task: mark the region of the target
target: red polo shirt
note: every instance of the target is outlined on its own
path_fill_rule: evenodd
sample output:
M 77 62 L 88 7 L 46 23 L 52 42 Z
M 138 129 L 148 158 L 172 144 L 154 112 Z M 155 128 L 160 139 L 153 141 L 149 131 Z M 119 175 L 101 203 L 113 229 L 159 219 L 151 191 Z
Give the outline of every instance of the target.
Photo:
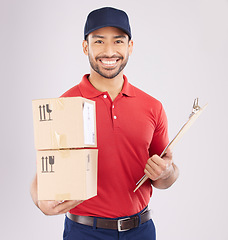
M 88 80 L 88 75 L 85 75 L 80 83 L 72 88 L 62 95 L 62 97 L 73 97 L 80 96 L 96 101 L 98 156 L 98 191 L 97 196 L 85 201 L 70 211 L 72 214 L 81 215 L 113 218 L 126 216 L 136 214 L 148 205 L 152 192 L 150 180 L 145 183 L 134 193 L 135 185 L 138 180 L 144 175 L 144 169 L 148 158 L 154 154 L 160 154 L 168 143 L 167 120 L 162 104 L 157 100 L 130 84 L 124 75 L 124 85 L 120 94 L 112 102 L 108 92 L 101 92 L 95 89 Z

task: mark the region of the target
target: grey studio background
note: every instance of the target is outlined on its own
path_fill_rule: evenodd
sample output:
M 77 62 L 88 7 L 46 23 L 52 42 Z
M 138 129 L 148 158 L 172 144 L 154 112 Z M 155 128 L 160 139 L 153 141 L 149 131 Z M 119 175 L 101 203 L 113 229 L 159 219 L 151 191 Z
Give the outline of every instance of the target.
M 228 189 L 227 178 L 228 161 L 226 152 L 228 131 L 227 127 L 228 53 L 228 0 L 174 0 L 108 1 L 44 0 L 39 1 L 29 0 L 0 0 L 0 63 L 1 95 L 1 160 L 0 188 L 1 192 L 0 203 L 0 239 L 62 239 L 63 224 L 64 216 L 45 216 L 33 205 L 29 192 L 30 184 L 35 173 L 36 156 L 33 140 L 32 99 L 57 97 L 81 80 L 83 74 L 90 72 L 87 58 L 83 53 L 81 47 L 84 23 L 88 13 L 97 7 L 112 6 L 125 10 L 129 15 L 133 33 L 134 49 L 125 72 L 130 82 L 160 100 L 164 105 L 169 121 L 169 134 L 171 139 L 186 120 L 191 110 L 194 98 L 198 96 L 200 105 L 209 104 L 205 111 L 174 149 L 174 159 L 180 170 L 180 177 L 173 187 L 168 190 L 154 190 L 150 205 L 157 230 L 157 240 L 201 240 L 228 239 L 227 216 Z

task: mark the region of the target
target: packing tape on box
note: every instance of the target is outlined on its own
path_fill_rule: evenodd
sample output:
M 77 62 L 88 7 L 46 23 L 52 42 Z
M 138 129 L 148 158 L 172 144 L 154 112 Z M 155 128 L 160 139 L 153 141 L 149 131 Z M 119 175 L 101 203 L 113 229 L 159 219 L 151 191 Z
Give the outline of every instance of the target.
M 67 146 L 67 136 L 64 134 L 60 134 L 55 131 L 53 135 L 52 136 L 52 142 L 55 143 L 56 141 L 57 145 L 57 148 L 62 148 Z
M 71 154 L 71 150 L 67 149 L 67 151 L 65 148 L 64 150 L 60 150 L 58 151 L 62 159 L 63 158 L 69 158 L 70 154 Z
M 62 110 L 64 107 L 64 100 L 66 99 L 62 98 L 59 98 L 55 99 L 56 104 L 56 108 L 60 110 Z
M 55 200 L 59 201 L 66 200 L 71 200 L 71 194 L 70 193 L 66 193 L 64 194 L 56 194 L 55 196 Z

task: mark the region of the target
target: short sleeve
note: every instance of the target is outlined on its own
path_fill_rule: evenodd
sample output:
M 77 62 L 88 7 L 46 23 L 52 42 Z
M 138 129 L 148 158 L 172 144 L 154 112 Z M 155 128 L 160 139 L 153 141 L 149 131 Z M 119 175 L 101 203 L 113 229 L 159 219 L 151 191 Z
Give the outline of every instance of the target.
M 155 129 L 150 146 L 149 151 L 149 155 L 150 157 L 154 155 L 155 154 L 160 155 L 168 144 L 169 143 L 168 130 L 168 122 L 166 114 L 162 104 L 160 106 L 160 111 L 157 117 L 156 125 Z

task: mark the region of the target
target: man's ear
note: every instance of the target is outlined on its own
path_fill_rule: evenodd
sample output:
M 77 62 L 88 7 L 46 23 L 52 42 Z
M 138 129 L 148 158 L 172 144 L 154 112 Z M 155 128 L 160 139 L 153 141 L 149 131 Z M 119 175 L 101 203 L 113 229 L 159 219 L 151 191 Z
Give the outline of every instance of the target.
M 133 40 L 130 40 L 129 43 L 128 48 L 129 46 L 129 55 L 131 55 L 133 51 Z
M 82 45 L 84 54 L 88 56 L 88 42 L 85 40 L 84 39 Z

